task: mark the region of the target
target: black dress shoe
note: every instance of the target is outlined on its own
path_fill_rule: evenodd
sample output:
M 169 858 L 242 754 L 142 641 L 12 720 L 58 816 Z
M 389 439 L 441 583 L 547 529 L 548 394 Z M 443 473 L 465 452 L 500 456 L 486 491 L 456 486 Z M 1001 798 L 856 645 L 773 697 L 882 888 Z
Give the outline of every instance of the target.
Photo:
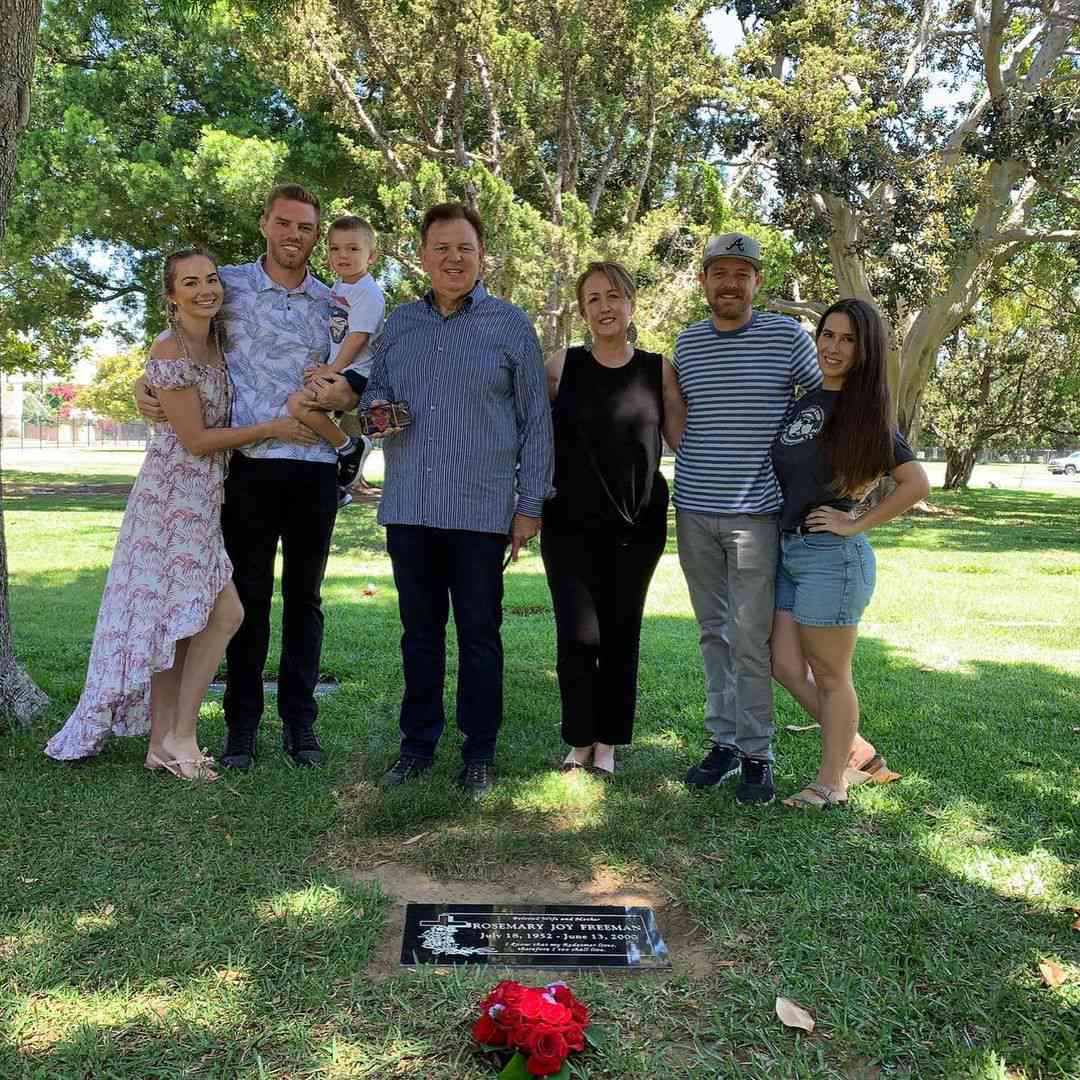
M 314 767 L 323 765 L 325 761 L 325 755 L 310 725 L 293 727 L 283 726 L 283 749 L 296 765 L 304 767 Z
M 249 771 L 255 763 L 255 750 L 256 738 L 254 732 L 229 732 L 220 759 L 221 766 L 242 771 Z
M 408 755 L 401 755 L 383 775 L 380 782 L 382 787 L 387 788 L 397 787 L 421 775 L 432 768 L 433 760 L 419 758 Z
M 466 762 L 459 775 L 458 780 L 459 786 L 466 792 L 475 798 L 479 798 L 492 788 L 495 778 L 493 764 L 489 761 L 477 761 L 473 762 Z

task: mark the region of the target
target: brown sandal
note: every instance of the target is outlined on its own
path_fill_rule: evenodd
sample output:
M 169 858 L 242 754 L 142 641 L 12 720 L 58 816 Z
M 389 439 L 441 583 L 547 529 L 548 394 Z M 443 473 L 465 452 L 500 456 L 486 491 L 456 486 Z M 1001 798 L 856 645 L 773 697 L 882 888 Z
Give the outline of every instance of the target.
M 848 798 L 838 798 L 833 790 L 818 782 L 811 782 L 798 792 L 782 800 L 783 805 L 797 809 L 829 810 L 836 808 L 844 808 L 848 806 Z M 817 801 L 807 796 L 807 792 L 814 793 L 821 801 Z

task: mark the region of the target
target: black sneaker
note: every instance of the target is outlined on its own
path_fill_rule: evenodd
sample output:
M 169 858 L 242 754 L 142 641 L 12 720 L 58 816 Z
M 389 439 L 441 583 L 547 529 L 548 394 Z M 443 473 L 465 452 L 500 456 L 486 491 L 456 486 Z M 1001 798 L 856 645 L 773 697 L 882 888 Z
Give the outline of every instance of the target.
M 234 731 L 228 731 L 219 763 L 224 767 L 244 771 L 250 770 L 254 766 L 255 756 L 256 736 L 254 732 Z
M 740 766 L 740 756 L 736 750 L 730 747 L 713 744 L 708 754 L 700 764 L 690 769 L 686 775 L 685 782 L 689 787 L 704 789 L 718 785 L 738 774 Z
M 494 770 L 491 761 L 476 761 L 465 763 L 458 777 L 458 782 L 460 787 L 475 798 L 479 798 L 492 788 L 494 781 Z
M 295 726 L 284 725 L 283 730 L 283 749 L 296 765 L 305 767 L 320 766 L 325 763 L 325 756 L 311 725 Z
M 380 782 L 382 787 L 387 788 L 397 787 L 421 775 L 432 767 L 434 761 L 402 754 L 382 777 Z
M 337 481 L 339 488 L 348 488 L 357 477 L 364 457 L 365 445 L 362 440 L 350 435 L 349 441 L 345 446 L 337 450 Z
M 771 764 L 767 761 L 743 757 L 741 765 L 741 774 L 735 797 L 739 805 L 768 805 L 773 801 L 775 793 Z

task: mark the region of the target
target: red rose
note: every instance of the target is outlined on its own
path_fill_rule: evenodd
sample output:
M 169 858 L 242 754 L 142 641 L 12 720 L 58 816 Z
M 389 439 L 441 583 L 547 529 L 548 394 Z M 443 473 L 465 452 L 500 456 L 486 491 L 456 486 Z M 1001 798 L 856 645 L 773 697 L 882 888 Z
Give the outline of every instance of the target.
M 530 988 L 525 990 L 521 998 L 517 1003 L 523 1017 L 530 1020 L 539 1020 L 541 1015 L 541 1005 L 545 991 Z
M 572 993 L 567 985 L 563 983 L 555 983 L 548 988 L 557 1002 L 570 1008 L 577 1002 Z
M 539 1019 L 544 1023 L 556 1027 L 560 1027 L 571 1019 L 571 1013 L 570 1009 L 554 1000 L 546 997 L 542 997 L 539 1004 Z
M 522 1022 L 508 1034 L 508 1044 L 515 1047 L 527 1056 L 532 1053 L 537 1039 L 544 1033 L 543 1029 L 527 1022 Z
M 507 1034 L 505 1030 L 499 1027 L 486 1012 L 477 1020 L 472 1029 L 473 1036 L 480 1044 L 490 1046 L 502 1046 L 507 1044 Z
M 518 983 L 510 980 L 504 980 L 499 982 L 493 990 L 484 1001 L 484 1005 L 499 1004 L 516 1004 L 525 993 L 525 988 Z
M 560 1071 L 569 1051 L 566 1041 L 560 1033 L 554 1032 L 546 1032 L 537 1039 L 533 1050 L 526 1062 L 526 1067 L 529 1073 L 535 1075 L 551 1075 Z
M 496 1014 L 494 1018 L 499 1027 L 505 1030 L 512 1030 L 522 1023 L 522 1016 L 518 1007 L 509 1005 L 504 1005 L 496 1010 Z
M 570 1050 L 581 1052 L 586 1048 L 586 1041 L 584 1035 L 584 1028 L 577 1026 L 570 1026 L 562 1029 L 562 1033 Z
M 582 1027 L 588 1026 L 590 1019 L 590 1013 L 587 1007 L 579 1002 L 575 1001 L 570 1007 L 572 1020 Z

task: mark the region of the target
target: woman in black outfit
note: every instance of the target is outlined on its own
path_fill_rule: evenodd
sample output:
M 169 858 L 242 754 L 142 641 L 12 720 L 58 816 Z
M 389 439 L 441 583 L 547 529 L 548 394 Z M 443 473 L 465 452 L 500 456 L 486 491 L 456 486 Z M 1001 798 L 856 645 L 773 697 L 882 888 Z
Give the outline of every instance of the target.
M 591 334 L 591 346 L 575 346 L 554 354 L 547 363 L 549 392 L 553 405 L 556 492 L 543 509 L 541 551 L 553 600 L 557 631 L 557 665 L 562 707 L 562 737 L 572 748 L 562 768 L 589 768 L 607 778 L 615 772 L 615 746 L 631 743 L 635 706 L 640 633 L 647 588 L 667 540 L 668 485 L 659 471 L 665 390 L 678 392 L 674 372 L 660 355 L 636 349 L 629 338 L 636 288 L 628 272 L 616 262 L 591 262 L 577 282 L 578 306 Z

